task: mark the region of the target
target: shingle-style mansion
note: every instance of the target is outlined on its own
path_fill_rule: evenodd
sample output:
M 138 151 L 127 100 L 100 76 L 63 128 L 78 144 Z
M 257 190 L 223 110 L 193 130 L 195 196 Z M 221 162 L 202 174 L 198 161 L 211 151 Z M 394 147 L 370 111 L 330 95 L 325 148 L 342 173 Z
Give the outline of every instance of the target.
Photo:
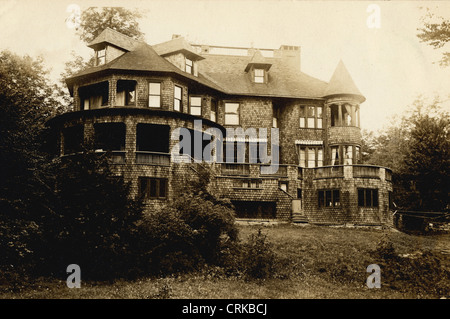
M 223 133 L 223 149 L 236 150 L 231 155 L 225 151 L 221 161 L 218 156 L 213 163 L 205 163 L 213 173 L 212 186 L 215 194 L 229 198 L 235 206 L 239 219 L 303 222 L 318 224 L 340 224 L 381 225 L 389 222 L 392 192 L 391 171 L 387 168 L 361 164 L 361 151 L 360 106 L 366 99 L 357 88 L 343 63 L 339 63 L 329 82 L 324 82 L 301 72 L 300 47 L 283 45 L 278 49 L 265 49 L 213 46 L 188 43 L 184 38 L 176 35 L 169 41 L 152 46 L 128 37 L 111 29 L 106 29 L 88 45 L 95 51 L 96 65 L 65 80 L 74 101 L 74 110 L 51 119 L 48 124 L 56 133 L 59 156 L 69 156 L 83 151 L 82 145 L 93 145 L 96 151 L 109 153 L 113 170 L 131 184 L 134 196 L 143 196 L 150 211 L 176 197 L 182 170 L 195 174 L 195 169 L 190 170 L 188 166 L 201 164 L 176 161 L 172 149 L 181 142 L 172 137 L 179 127 L 202 136 L 211 128 Z M 272 143 L 278 143 L 279 161 L 276 171 L 268 172 L 264 168 L 271 164 L 249 151 L 255 145 L 263 145 L 271 156 Z M 231 128 L 267 130 L 267 136 L 236 136 L 227 134 Z M 184 148 L 181 153 L 195 158 L 193 138 L 192 150 Z M 246 149 L 238 160 L 236 155 L 243 145 Z M 273 138 L 277 131 L 278 139 Z

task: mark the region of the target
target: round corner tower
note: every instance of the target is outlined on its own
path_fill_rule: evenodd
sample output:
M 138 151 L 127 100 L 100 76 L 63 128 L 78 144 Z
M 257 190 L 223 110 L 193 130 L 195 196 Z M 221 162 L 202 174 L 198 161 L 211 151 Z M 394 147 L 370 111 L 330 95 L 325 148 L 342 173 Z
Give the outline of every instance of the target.
M 360 104 L 364 102 L 365 98 L 358 89 L 354 83 L 349 73 L 341 60 L 338 65 L 328 85 L 325 95 L 325 109 L 327 121 L 326 126 L 326 136 L 325 165 L 349 165 L 361 163 L 361 145 L 360 110 Z

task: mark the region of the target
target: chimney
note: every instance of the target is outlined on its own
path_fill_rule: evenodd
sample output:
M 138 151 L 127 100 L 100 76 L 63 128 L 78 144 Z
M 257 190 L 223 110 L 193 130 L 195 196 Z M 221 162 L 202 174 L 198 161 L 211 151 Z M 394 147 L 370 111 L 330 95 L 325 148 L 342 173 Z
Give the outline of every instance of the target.
M 300 46 L 296 46 L 282 45 L 278 50 L 274 50 L 274 57 L 279 58 L 280 58 L 287 64 L 294 69 L 298 71 L 302 70 L 301 69 L 301 53 Z
M 182 36 L 178 34 L 173 34 L 172 36 L 172 40 L 175 39 L 179 38 Z

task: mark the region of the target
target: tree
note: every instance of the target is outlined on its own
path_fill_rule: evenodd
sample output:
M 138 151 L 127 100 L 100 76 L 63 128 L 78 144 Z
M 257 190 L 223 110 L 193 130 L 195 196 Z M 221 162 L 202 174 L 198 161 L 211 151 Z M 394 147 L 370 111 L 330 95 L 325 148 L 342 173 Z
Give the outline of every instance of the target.
M 121 7 L 105 7 L 101 8 L 91 7 L 82 12 L 80 26 L 78 32 L 80 39 L 87 43 L 91 42 L 94 39 L 106 28 L 110 28 L 128 36 L 132 38 L 140 40 L 143 39 L 144 35 L 140 30 L 138 20 L 142 18 L 143 14 L 137 10 L 131 10 Z
M 140 30 L 138 20 L 143 17 L 143 13 L 137 10 L 130 10 L 120 7 L 105 7 L 101 8 L 91 7 L 82 12 L 80 25 L 77 30 L 80 39 L 86 43 L 90 42 L 94 39 L 106 28 L 110 28 L 122 33 L 135 39 L 143 39 L 144 35 Z M 68 78 L 85 69 L 94 66 L 95 58 L 93 54 L 87 59 L 79 55 L 72 51 L 70 61 L 66 62 L 64 71 L 60 75 L 60 84 L 58 87 L 59 94 L 67 110 L 73 109 L 73 100 L 70 96 L 66 86 L 65 79 Z
M 396 204 L 404 209 L 417 210 L 433 210 L 440 211 L 445 209 L 448 204 L 448 192 L 450 184 L 450 135 L 450 120 L 448 112 L 442 109 L 440 100 L 436 98 L 430 102 L 426 102 L 424 98 L 418 98 L 411 107 L 411 111 L 400 119 L 395 121 L 379 135 L 372 140 L 364 143 L 371 144 L 373 151 L 366 163 L 389 167 L 393 170 L 393 176 Z
M 403 174 L 406 179 L 413 182 L 411 185 L 411 191 L 413 195 L 411 201 L 416 207 L 422 210 L 433 210 L 437 211 L 444 210 L 449 203 L 448 198 L 450 187 L 450 118 L 446 112 L 442 112 L 442 117 L 433 118 L 427 114 L 420 114 L 412 118 L 412 122 L 413 126 L 409 134 L 410 140 L 408 151 L 406 153 L 404 164 L 405 166 Z
M 417 36 L 421 41 L 426 43 L 431 46 L 435 49 L 440 49 L 444 47 L 450 40 L 450 21 L 446 20 L 442 17 L 436 15 L 432 13 L 427 8 L 427 13 L 422 19 L 424 26 L 418 29 L 420 32 Z M 441 61 L 439 62 L 441 66 L 446 66 L 450 65 L 450 52 L 443 52 Z
M 48 73 L 45 69 L 41 58 L 33 59 L 28 56 L 21 57 L 9 51 L 0 51 L 0 251 L 2 251 L 0 262 L 0 269 L 11 268 L 17 269 L 31 261 L 31 255 L 40 242 L 36 239 L 41 234 L 38 225 L 41 216 L 47 213 L 52 208 L 48 200 L 51 196 L 52 192 L 47 183 L 49 175 L 47 170 L 50 160 L 44 149 L 48 144 L 44 142 L 48 133 L 45 123 L 49 118 L 61 112 L 61 106 L 55 92 L 55 86 L 48 84 Z
M 136 253 L 138 229 L 137 223 L 142 217 L 143 206 L 141 200 L 132 198 L 130 194 L 130 185 L 124 181 L 122 177 L 113 175 L 109 163 L 107 154 L 100 155 L 92 151 L 86 150 L 82 154 L 56 160 L 54 167 L 56 184 L 53 204 L 55 208 L 45 216 L 42 223 L 43 233 L 43 243 L 46 249 L 42 253 L 45 260 L 46 275 L 50 274 L 64 276 L 67 265 L 74 263 L 79 265 L 82 269 L 84 278 L 99 280 L 130 276 L 135 269 L 138 254 Z

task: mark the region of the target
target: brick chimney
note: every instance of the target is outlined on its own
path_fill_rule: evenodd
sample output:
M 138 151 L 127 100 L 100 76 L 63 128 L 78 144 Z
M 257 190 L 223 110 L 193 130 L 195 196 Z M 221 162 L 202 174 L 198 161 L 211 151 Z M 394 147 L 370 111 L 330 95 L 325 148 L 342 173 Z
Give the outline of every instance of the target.
M 300 46 L 281 45 L 279 49 L 278 50 L 274 50 L 274 57 L 284 59 L 285 63 L 289 65 L 294 69 L 298 71 L 302 70 L 301 69 L 301 53 Z

